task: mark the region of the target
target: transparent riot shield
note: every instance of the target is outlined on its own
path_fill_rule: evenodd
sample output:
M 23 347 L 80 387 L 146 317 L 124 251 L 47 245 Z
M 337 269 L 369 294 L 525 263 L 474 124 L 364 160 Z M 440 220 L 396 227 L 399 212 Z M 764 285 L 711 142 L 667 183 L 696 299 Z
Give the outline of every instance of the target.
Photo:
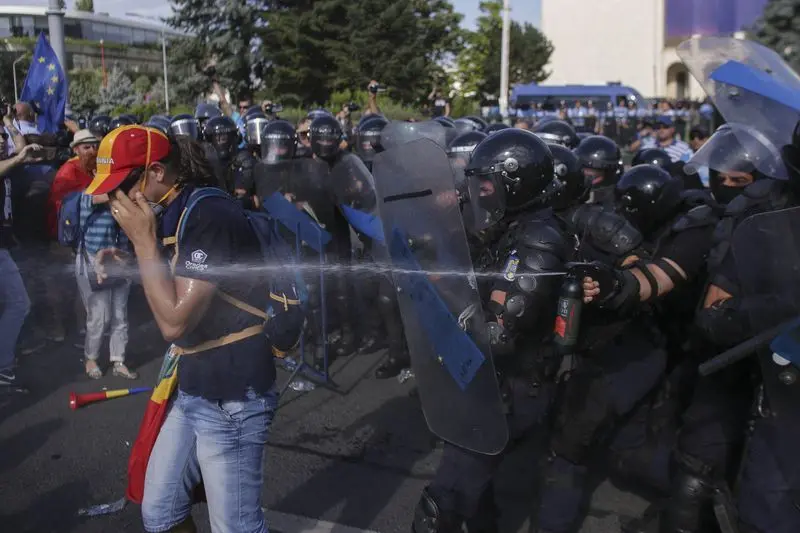
M 300 345 L 300 361 L 289 358 L 282 358 L 283 367 L 293 372 L 286 387 L 293 382 L 298 372 L 318 381 L 328 381 L 327 324 L 325 289 L 325 273 L 327 247 L 332 239 L 321 220 L 329 220 L 327 211 L 332 211 L 333 207 L 324 185 L 328 175 L 327 166 L 312 159 L 303 158 L 271 164 L 260 163 L 254 168 L 257 195 L 263 209 L 282 225 L 284 238 L 293 246 L 295 253 L 295 264 L 286 267 L 295 269 L 301 279 L 302 291 L 301 297 L 304 301 L 307 318 L 306 330 Z
M 687 40 L 678 47 L 678 55 L 692 74 L 702 86 L 726 122 L 748 126 L 734 130 L 741 145 L 749 151 L 758 152 L 768 151 L 779 154 L 782 147 L 791 142 L 792 133 L 800 117 L 800 78 L 776 52 L 755 42 L 726 37 L 704 37 Z M 779 156 L 776 170 L 774 160 L 756 159 L 757 167 L 762 173 L 778 179 L 788 179 L 788 173 Z
M 447 133 L 444 126 L 436 121 L 413 122 L 399 121 L 391 121 L 381 132 L 381 138 L 380 143 L 383 150 L 389 150 L 407 143 L 422 139 L 428 139 L 444 149 L 447 145 Z
M 384 233 L 377 209 L 377 197 L 373 177 L 360 158 L 350 153 L 345 153 L 336 163 L 331 170 L 328 180 L 335 200 L 343 214 L 354 229 L 377 243 L 384 243 Z
M 478 453 L 496 454 L 502 451 L 508 441 L 508 430 L 485 327 L 485 323 L 461 214 L 461 207 L 447 155 L 436 143 L 426 139 L 407 143 L 377 155 L 373 167 L 380 214 L 383 224 L 408 345 L 424 414 L 431 431 L 446 441 Z
M 741 307 L 747 310 L 755 334 L 768 330 L 800 315 L 800 207 L 755 215 L 743 221 L 736 229 L 733 237 L 732 246 L 742 292 Z M 770 349 L 763 349 L 758 354 L 767 399 L 766 407 L 783 424 L 800 427 L 800 367 L 792 361 L 798 361 L 798 354 L 794 353 L 799 345 L 788 337 L 778 337 Z M 797 452 L 796 442 L 791 439 L 775 438 L 775 447 L 787 446 L 795 449 L 783 449 L 777 456 L 794 458 Z M 785 470 L 794 472 L 792 479 L 796 479 L 800 472 L 800 466 L 796 460 L 781 465 Z

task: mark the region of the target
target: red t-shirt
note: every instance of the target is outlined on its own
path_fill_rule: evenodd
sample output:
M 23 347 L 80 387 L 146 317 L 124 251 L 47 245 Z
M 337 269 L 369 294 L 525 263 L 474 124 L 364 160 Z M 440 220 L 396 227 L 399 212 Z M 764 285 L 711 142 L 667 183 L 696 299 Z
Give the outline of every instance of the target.
M 73 157 L 64 164 L 57 172 L 52 183 L 47 204 L 47 225 L 51 238 L 58 239 L 58 214 L 63 200 L 69 193 L 82 191 L 88 187 L 92 180 L 92 176 L 83 171 L 78 157 Z

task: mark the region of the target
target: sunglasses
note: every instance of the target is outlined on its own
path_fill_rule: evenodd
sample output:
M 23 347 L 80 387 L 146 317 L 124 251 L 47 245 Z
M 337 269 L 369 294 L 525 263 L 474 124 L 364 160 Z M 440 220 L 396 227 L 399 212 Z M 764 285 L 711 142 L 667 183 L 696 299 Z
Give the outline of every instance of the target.
M 245 110 L 249 108 L 251 106 L 247 105 L 241 105 L 241 104 L 237 107 L 241 110 Z

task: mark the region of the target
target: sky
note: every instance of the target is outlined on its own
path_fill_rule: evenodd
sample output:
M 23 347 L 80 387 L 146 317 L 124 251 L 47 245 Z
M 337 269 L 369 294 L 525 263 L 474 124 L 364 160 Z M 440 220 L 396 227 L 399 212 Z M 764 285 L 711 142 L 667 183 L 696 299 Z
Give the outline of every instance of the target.
M 124 16 L 128 11 L 151 16 L 164 16 L 169 14 L 170 9 L 167 0 L 137 0 L 132 4 L 131 0 L 94 0 L 95 12 L 107 12 L 113 16 Z M 511 0 L 511 16 L 513 20 L 520 22 L 528 22 L 538 25 L 540 12 L 541 0 Z M 451 0 L 456 10 L 465 15 L 462 25 L 466 28 L 474 28 L 475 20 L 480 13 L 479 8 L 480 0 Z M 0 0 L 0 5 L 47 5 L 47 0 Z M 72 7 L 74 0 L 67 0 L 68 7 Z

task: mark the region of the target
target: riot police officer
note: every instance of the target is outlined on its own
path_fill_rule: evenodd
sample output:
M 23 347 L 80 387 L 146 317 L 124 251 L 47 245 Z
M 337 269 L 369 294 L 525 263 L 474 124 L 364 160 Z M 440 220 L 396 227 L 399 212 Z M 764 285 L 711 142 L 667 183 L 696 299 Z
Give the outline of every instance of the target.
M 330 168 L 334 168 L 342 155 L 341 146 L 343 135 L 339 122 L 327 112 L 321 112 L 312 120 L 309 130 L 310 145 L 314 158 L 326 163 Z M 352 353 L 355 347 L 355 334 L 350 304 L 351 296 L 347 277 L 343 275 L 334 276 L 334 304 L 337 311 L 336 315 L 340 322 L 340 331 L 332 334 L 335 356 L 344 356 Z M 333 235 L 329 257 L 333 257 L 341 265 L 349 265 L 351 260 L 350 225 L 340 209 L 335 209 L 331 220 L 325 222 L 325 228 Z
M 649 310 L 672 301 L 680 305 L 686 301 L 685 291 L 692 289 L 702 273 L 714 226 L 713 210 L 709 206 L 687 203 L 679 180 L 656 166 L 640 165 L 626 172 L 615 186 L 616 201 L 621 213 L 642 235 L 641 244 L 634 249 L 629 245 L 636 240 L 629 236 L 616 241 L 628 246 L 626 253 L 615 258 L 613 268 L 608 262 L 595 264 L 598 273 L 584 279 L 584 301 L 597 305 L 585 309 L 582 320 L 584 337 L 574 365 L 569 371 L 561 400 L 555 408 L 553 433 L 550 437 L 550 454 L 543 479 L 535 530 L 544 533 L 570 532 L 579 518 L 588 478 L 588 457 L 594 446 L 607 441 L 617 467 L 652 479 L 661 487 L 668 485 L 667 467 L 637 453 L 642 448 L 640 424 L 622 423 L 656 392 L 668 367 L 667 336 Z M 614 243 L 616 235 L 602 235 L 604 227 L 617 232 L 625 226 L 598 224 L 601 235 L 595 235 L 593 244 Z
M 602 136 L 590 136 L 581 141 L 575 151 L 585 175 L 592 178 L 592 193 L 590 202 L 609 206 L 613 203 L 614 187 L 623 169 L 620 149 L 612 139 Z
M 723 204 L 724 214 L 714 233 L 714 244 L 708 259 L 709 281 L 695 319 L 695 325 L 706 341 L 702 355 L 723 351 L 745 340 L 756 333 L 751 326 L 731 246 L 734 229 L 750 215 L 786 208 L 792 203 L 791 188 L 777 177 L 783 164 L 776 156 L 777 150 L 764 143 L 764 137 L 747 126 L 731 124 L 721 128 L 686 165 L 690 171 L 703 167 L 709 168 L 711 189 L 717 200 Z M 712 507 L 717 506 L 716 515 L 725 520 L 735 521 L 730 495 L 745 437 L 745 429 L 753 401 L 753 361 L 748 360 L 737 363 L 715 374 L 699 378 L 689 405 L 683 415 L 680 435 L 672 455 L 674 469 L 670 497 L 660 517 L 661 530 L 665 533 L 699 533 L 716 526 Z M 751 494 L 743 506 L 749 523 L 771 523 L 772 518 L 751 503 L 764 504 L 763 496 Z M 791 512 L 784 508 L 780 520 L 790 520 Z M 734 179 L 741 179 L 745 185 L 737 187 Z M 630 531 L 646 531 L 646 524 Z M 761 415 L 767 411 L 760 406 L 756 411 Z
M 388 124 L 388 120 L 381 116 L 377 115 L 369 115 L 366 120 L 360 121 L 356 128 L 355 141 L 355 152 L 362 160 L 370 171 L 375 154 L 380 150 L 380 134 L 384 127 Z
M 192 115 L 186 114 L 179 114 L 172 118 L 170 125 L 171 136 L 177 136 L 184 135 L 196 140 L 199 138 L 199 128 L 198 121 Z
M 564 146 L 570 149 L 576 148 L 579 144 L 580 140 L 576 132 L 575 128 L 566 122 L 561 120 L 551 120 L 537 125 L 532 131 L 546 142 L 552 144 L 556 144 Z
M 197 105 L 195 111 L 194 116 L 198 123 L 199 132 L 202 135 L 204 131 L 206 122 L 210 119 L 216 117 L 221 117 L 223 114 L 217 105 L 208 102 L 204 102 Z
M 663 149 L 657 148 L 645 148 L 638 151 L 634 156 L 632 162 L 632 166 L 644 164 L 648 164 L 657 166 L 665 170 L 683 181 L 684 190 L 695 189 L 705 189 L 697 173 L 686 172 L 685 167 L 685 162 L 681 161 L 677 161 L 673 162 L 669 155 Z
M 558 364 L 545 342 L 551 333 L 560 281 L 557 277 L 533 277 L 538 273 L 561 271 L 573 249 L 548 205 L 554 173 L 552 153 L 541 139 L 522 130 L 508 129 L 491 134 L 476 147 L 466 171 L 467 180 L 474 180 L 476 189 L 480 190 L 479 207 L 486 212 L 490 223 L 496 224 L 511 216 L 515 217 L 507 233 L 494 242 L 487 242 L 476 268 L 491 271 L 502 270 L 502 276 L 490 282 L 480 292 L 486 295 L 485 303 L 491 349 L 509 414 L 507 418 L 512 442 L 508 449 L 541 421 L 549 406 L 552 393 L 551 376 Z M 424 491 L 415 511 L 413 529 L 414 533 L 443 533 L 461 531 L 465 523 L 469 531 L 497 531 L 491 479 L 504 454 L 482 455 L 446 442 L 441 462 L 434 479 Z
M 109 126 L 109 132 L 123 126 L 132 125 L 136 124 L 136 121 L 129 116 L 125 115 L 120 115 L 110 121 Z
M 170 126 L 171 120 L 167 117 L 163 115 L 154 115 L 143 125 L 157 129 L 166 135 L 170 135 Z
M 252 177 L 243 179 L 242 174 L 252 173 L 253 162 L 246 152 L 242 157 L 237 147 L 239 143 L 238 130 L 233 120 L 225 116 L 210 118 L 206 123 L 203 136 L 211 150 L 207 150 L 209 160 L 222 187 L 232 194 L 235 190 L 239 194 L 238 188 L 242 191 L 243 196 L 246 192 L 243 188 L 248 183 L 252 183 Z
M 92 117 L 88 124 L 88 128 L 98 139 L 102 139 L 110 130 L 110 126 L 112 119 L 107 115 L 99 115 Z

